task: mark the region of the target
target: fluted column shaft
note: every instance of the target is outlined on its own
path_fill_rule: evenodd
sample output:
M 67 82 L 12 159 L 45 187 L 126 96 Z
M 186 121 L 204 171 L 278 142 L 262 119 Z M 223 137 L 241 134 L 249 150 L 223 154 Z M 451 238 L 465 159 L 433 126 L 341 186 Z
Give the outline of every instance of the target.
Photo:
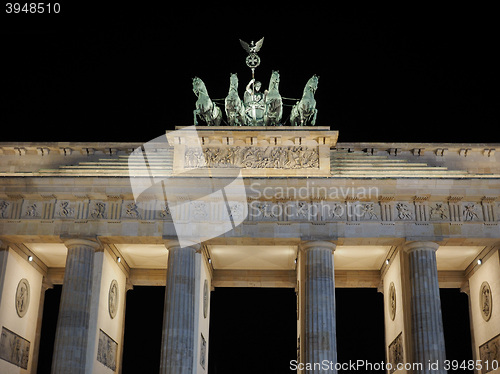
M 52 374 L 81 374 L 86 373 L 86 359 L 91 307 L 92 281 L 95 249 L 99 248 L 99 244 L 95 241 L 83 239 L 69 239 L 64 242 L 68 249 L 64 279 L 57 325 L 52 368 Z
M 161 355 L 160 374 L 193 374 L 194 344 L 195 302 L 195 260 L 196 246 L 181 248 L 178 242 L 168 242 L 167 246 L 169 250 L 165 299 Z
M 335 248 L 335 244 L 325 241 L 310 241 L 302 244 L 300 248 L 304 251 L 305 265 L 305 347 L 305 364 L 311 364 L 312 369 L 305 372 L 310 373 L 337 372 L 329 369 L 325 371 L 320 364 L 326 359 L 333 369 L 337 361 L 336 336 L 335 303 L 333 252 Z
M 438 279 L 436 256 L 436 251 L 439 246 L 433 242 L 411 242 L 404 247 L 409 257 L 411 293 L 411 310 L 413 349 L 413 362 L 422 364 L 422 370 L 415 370 L 414 374 L 433 373 L 447 373 L 443 368 L 445 357 L 445 347 Z M 429 363 L 439 365 L 430 366 Z

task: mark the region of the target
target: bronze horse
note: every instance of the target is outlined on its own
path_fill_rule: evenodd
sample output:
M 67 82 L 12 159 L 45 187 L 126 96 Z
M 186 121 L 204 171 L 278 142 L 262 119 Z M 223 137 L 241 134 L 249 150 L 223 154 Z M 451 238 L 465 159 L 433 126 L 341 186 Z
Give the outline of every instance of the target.
M 193 80 L 193 91 L 198 98 L 196 102 L 196 108 L 193 112 L 194 118 L 194 125 L 198 124 L 197 120 L 197 116 L 201 118 L 209 126 L 219 126 L 222 118 L 222 112 L 218 106 L 214 103 L 212 101 L 209 96 L 205 84 L 200 78 L 196 77 Z
M 306 125 L 309 120 L 310 124 L 314 126 L 316 122 L 317 111 L 316 106 L 316 101 L 314 95 L 317 89 L 318 85 L 318 81 L 319 77 L 315 75 L 309 79 L 304 89 L 302 99 L 296 103 L 293 107 L 291 112 L 290 121 L 292 126 L 302 126 Z
M 246 121 L 245 108 L 243 103 L 238 94 L 238 79 L 237 74 L 231 74 L 230 79 L 230 86 L 228 94 L 225 100 L 225 110 L 229 126 L 239 126 L 246 125 Z

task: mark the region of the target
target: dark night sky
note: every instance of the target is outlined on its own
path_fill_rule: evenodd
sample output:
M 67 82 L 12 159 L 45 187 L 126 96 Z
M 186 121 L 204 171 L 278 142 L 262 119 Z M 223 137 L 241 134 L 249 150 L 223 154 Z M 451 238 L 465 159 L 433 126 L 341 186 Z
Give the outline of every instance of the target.
M 251 75 L 245 64 L 246 53 L 239 44 L 238 38 L 249 41 L 265 36 L 265 42 L 260 54 L 262 63 L 255 73 L 267 88 L 271 70 L 278 69 L 281 75 L 280 92 L 284 97 L 300 97 L 307 79 L 314 74 L 321 76 L 317 93 L 318 123 L 340 131 L 339 141 L 470 142 L 494 142 L 490 132 L 499 126 L 499 79 L 497 51 L 499 28 L 492 9 L 451 6 L 406 9 L 361 7 L 347 10 L 330 5 L 320 8 L 315 5 L 296 6 L 268 3 L 227 11 L 214 3 L 203 7 L 195 4 L 165 5 L 151 4 L 89 5 L 87 1 L 62 3 L 62 13 L 49 15 L 2 14 L 1 26 L 2 58 L 2 98 L 0 104 L 0 123 L 10 131 L 1 140 L 18 141 L 147 141 L 173 126 L 192 124 L 192 113 L 196 99 L 192 91 L 191 78 L 197 76 L 203 79 L 212 98 L 224 98 L 227 94 L 230 72 L 237 72 L 240 79 L 240 96 Z
M 256 77 L 267 88 L 271 70 L 280 70 L 280 93 L 286 97 L 299 97 L 308 78 L 315 74 L 320 76 L 316 98 L 319 112 L 317 124 L 339 130 L 341 142 L 383 141 L 422 142 L 497 142 L 500 113 L 498 41 L 499 25 L 496 12 L 483 6 L 459 7 L 457 3 L 444 6 L 414 4 L 414 8 L 371 8 L 364 6 L 344 10 L 328 2 L 322 8 L 305 1 L 303 6 L 273 2 L 245 2 L 231 5 L 228 9 L 212 1 L 202 6 L 192 2 L 160 4 L 139 2 L 109 4 L 70 1 L 62 3 L 60 15 L 1 14 L 0 29 L 2 75 L 0 82 L 0 141 L 120 141 L 145 142 L 178 125 L 190 125 L 196 99 L 192 91 L 191 78 L 197 76 L 203 79 L 212 98 L 225 98 L 229 85 L 229 74 L 236 71 L 240 79 L 240 96 L 251 75 L 244 62 L 246 55 L 238 41 L 239 37 L 247 42 L 265 37 L 264 45 L 259 54 L 263 62 L 256 72 Z M 446 323 L 453 323 L 458 296 L 446 297 Z M 449 331 L 468 332 L 467 322 L 461 321 L 462 331 L 451 325 Z M 451 342 L 461 341 L 461 336 L 447 338 Z M 462 307 L 460 316 L 467 316 L 466 306 Z M 350 344 L 356 346 L 358 337 L 353 336 Z M 344 332 L 344 343 L 351 336 Z M 356 354 L 356 347 L 347 354 Z

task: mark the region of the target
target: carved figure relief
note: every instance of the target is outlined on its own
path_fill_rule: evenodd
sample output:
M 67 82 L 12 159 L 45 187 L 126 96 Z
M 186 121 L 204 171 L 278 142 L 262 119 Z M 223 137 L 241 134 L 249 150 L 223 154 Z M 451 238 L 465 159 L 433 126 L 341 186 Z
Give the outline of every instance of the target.
M 484 374 L 499 368 L 498 367 L 500 360 L 500 335 L 498 335 L 493 338 L 480 346 L 479 349 L 479 354 L 482 366 L 481 374 Z
M 373 219 L 375 220 L 379 218 L 378 217 L 375 211 L 375 208 L 374 203 L 365 203 L 359 205 L 360 217 L 361 218 L 372 220 Z
M 403 220 L 411 220 L 412 218 L 412 214 L 410 210 L 409 205 L 405 203 L 397 203 L 396 206 L 397 213 L 398 219 Z
M 108 296 L 108 308 L 111 319 L 115 318 L 118 309 L 119 295 L 119 291 L 118 284 L 116 280 L 112 280 L 109 291 Z
M 167 203 L 163 203 L 162 207 L 159 212 L 159 217 L 163 219 L 170 217 L 171 217 L 171 213 Z
M 491 290 L 489 285 L 486 281 L 481 284 L 480 291 L 479 300 L 480 304 L 480 308 L 482 316 L 485 321 L 489 321 L 491 317 L 492 311 L 492 295 Z
M 396 309 L 397 305 L 396 302 L 396 293 L 395 286 L 393 282 L 391 282 L 389 289 L 389 303 L 390 319 L 394 321 L 396 313 Z
M 23 369 L 27 369 L 28 367 L 30 344 L 30 342 L 19 335 L 15 333 L 4 327 L 2 329 L 0 340 L 0 358 L 6 361 Z
M 102 330 L 99 330 L 99 338 L 97 356 L 97 361 L 98 361 L 113 371 L 117 370 L 116 369 L 116 359 L 118 347 L 118 343 L 116 342 L 110 337 Z
M 389 358 L 388 363 L 392 364 L 389 372 L 392 373 L 397 369 L 398 364 L 404 364 L 404 357 L 403 344 L 402 333 L 400 333 L 391 343 L 388 348 L 389 352 Z
M 207 343 L 205 338 L 202 333 L 201 335 L 200 344 L 200 364 L 204 370 L 205 368 L 206 370 L 206 363 L 207 347 Z
M 127 203 L 125 209 L 125 216 L 131 218 L 140 218 L 140 213 L 139 213 L 137 204 L 134 202 L 130 202 L 132 203 Z
M 446 205 L 442 203 L 435 203 L 435 206 L 430 208 L 431 210 L 430 215 L 430 219 L 433 220 L 443 220 L 448 219 L 448 215 L 446 214 L 448 210 Z
M 479 219 L 477 212 L 477 208 L 475 204 L 473 203 L 466 203 L 468 204 L 464 204 L 463 217 L 465 221 L 471 221 Z
M 319 156 L 318 149 L 304 146 L 289 146 L 285 147 L 236 147 L 232 148 L 212 147 L 205 147 L 202 151 L 190 148 L 186 149 L 184 156 L 184 164 L 186 168 L 246 168 L 257 169 L 264 168 L 287 169 L 314 168 L 319 168 Z
M 16 311 L 19 317 L 24 317 L 28 309 L 30 301 L 30 287 L 29 283 L 27 279 L 23 278 L 19 282 L 17 287 L 15 299 L 15 303 Z
M 101 218 L 100 219 L 106 218 L 106 204 L 103 202 L 97 202 L 95 203 L 90 215 L 93 218 L 97 219 Z
M 25 216 L 28 217 L 34 218 L 35 217 L 39 217 L 40 215 L 40 213 L 38 211 L 38 207 L 36 203 L 31 203 L 33 204 L 28 205 L 25 212 Z
M 278 217 L 277 212 L 279 212 L 279 209 L 272 209 L 276 206 L 268 202 L 261 202 L 255 201 L 251 203 L 251 206 L 252 212 L 251 216 L 257 219 L 265 219 L 276 218 Z
M 68 201 L 59 201 L 56 208 L 57 215 L 63 218 L 68 218 L 74 216 L 74 208 L 70 207 L 70 202 Z
M 9 206 L 10 205 L 9 202 L 5 201 L 0 201 L 0 218 L 6 218 L 8 217 L 7 213 L 7 209 Z
M 230 207 L 230 214 L 233 221 L 238 221 L 242 219 L 243 217 L 244 211 L 244 207 L 242 204 L 238 203 L 232 203 L 234 204 L 229 203 Z
M 297 339 L 297 361 L 298 363 L 301 362 L 300 359 L 300 335 Z
M 337 203 L 334 203 L 331 207 L 329 217 L 334 219 L 338 219 L 342 217 L 344 213 L 345 209 L 346 208 L 342 205 Z
M 296 214 L 298 218 L 303 218 L 307 219 L 309 216 L 309 210 L 310 204 L 306 202 L 297 202 Z

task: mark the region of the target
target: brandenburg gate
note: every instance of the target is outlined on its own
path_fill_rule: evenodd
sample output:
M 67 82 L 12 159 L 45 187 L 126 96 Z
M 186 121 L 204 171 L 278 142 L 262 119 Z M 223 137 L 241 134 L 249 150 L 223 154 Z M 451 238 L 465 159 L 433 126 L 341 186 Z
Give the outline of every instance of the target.
M 484 367 L 476 372 L 499 372 L 494 364 L 500 357 L 500 312 L 495 300 L 500 300 L 499 215 L 500 165 L 494 144 L 337 143 L 338 132 L 322 126 L 268 127 L 180 127 L 146 144 L 118 143 L 0 143 L 0 327 L 0 372 L 36 372 L 45 290 L 56 284 L 63 284 L 53 361 L 53 373 L 104 373 L 121 371 L 126 291 L 136 285 L 166 285 L 161 364 L 161 373 L 203 373 L 207 371 L 210 304 L 210 291 L 222 287 L 294 287 L 297 297 L 298 366 L 304 372 L 328 372 L 318 365 L 325 360 L 336 365 L 335 287 L 374 287 L 384 294 L 386 362 L 406 373 L 403 363 L 445 362 L 445 354 L 439 288 L 459 288 L 469 295 L 474 360 L 480 360 Z M 412 372 L 445 372 L 441 364 L 438 370 L 416 369 Z
M 165 285 L 160 374 L 202 374 L 208 371 L 210 295 L 220 287 L 259 287 L 290 288 L 296 291 L 297 358 L 282 370 L 293 368 L 302 373 L 337 372 L 343 368 L 337 358 L 335 289 L 340 288 L 375 288 L 384 295 L 386 373 L 446 373 L 447 368 L 439 288 L 457 288 L 468 294 L 474 368 L 475 373 L 500 373 L 500 200 L 500 159 L 497 144 L 407 143 L 338 143 L 339 132 L 317 123 L 314 95 L 320 77 L 312 76 L 287 119 L 279 91 L 279 72 L 273 71 L 268 89 L 262 93 L 253 73 L 261 61 L 257 54 L 264 41 L 243 43 L 252 75 L 243 100 L 239 99 L 237 75 L 231 75 L 229 94 L 224 101 L 227 121 L 200 78 L 193 78 L 193 90 L 197 98 L 193 123 L 204 122 L 207 126 L 180 126 L 146 143 L 55 142 L 51 143 L 0 143 L 0 373 L 37 373 L 45 291 L 55 285 L 62 285 L 51 373 L 121 373 L 125 330 L 126 291 L 137 285 Z

